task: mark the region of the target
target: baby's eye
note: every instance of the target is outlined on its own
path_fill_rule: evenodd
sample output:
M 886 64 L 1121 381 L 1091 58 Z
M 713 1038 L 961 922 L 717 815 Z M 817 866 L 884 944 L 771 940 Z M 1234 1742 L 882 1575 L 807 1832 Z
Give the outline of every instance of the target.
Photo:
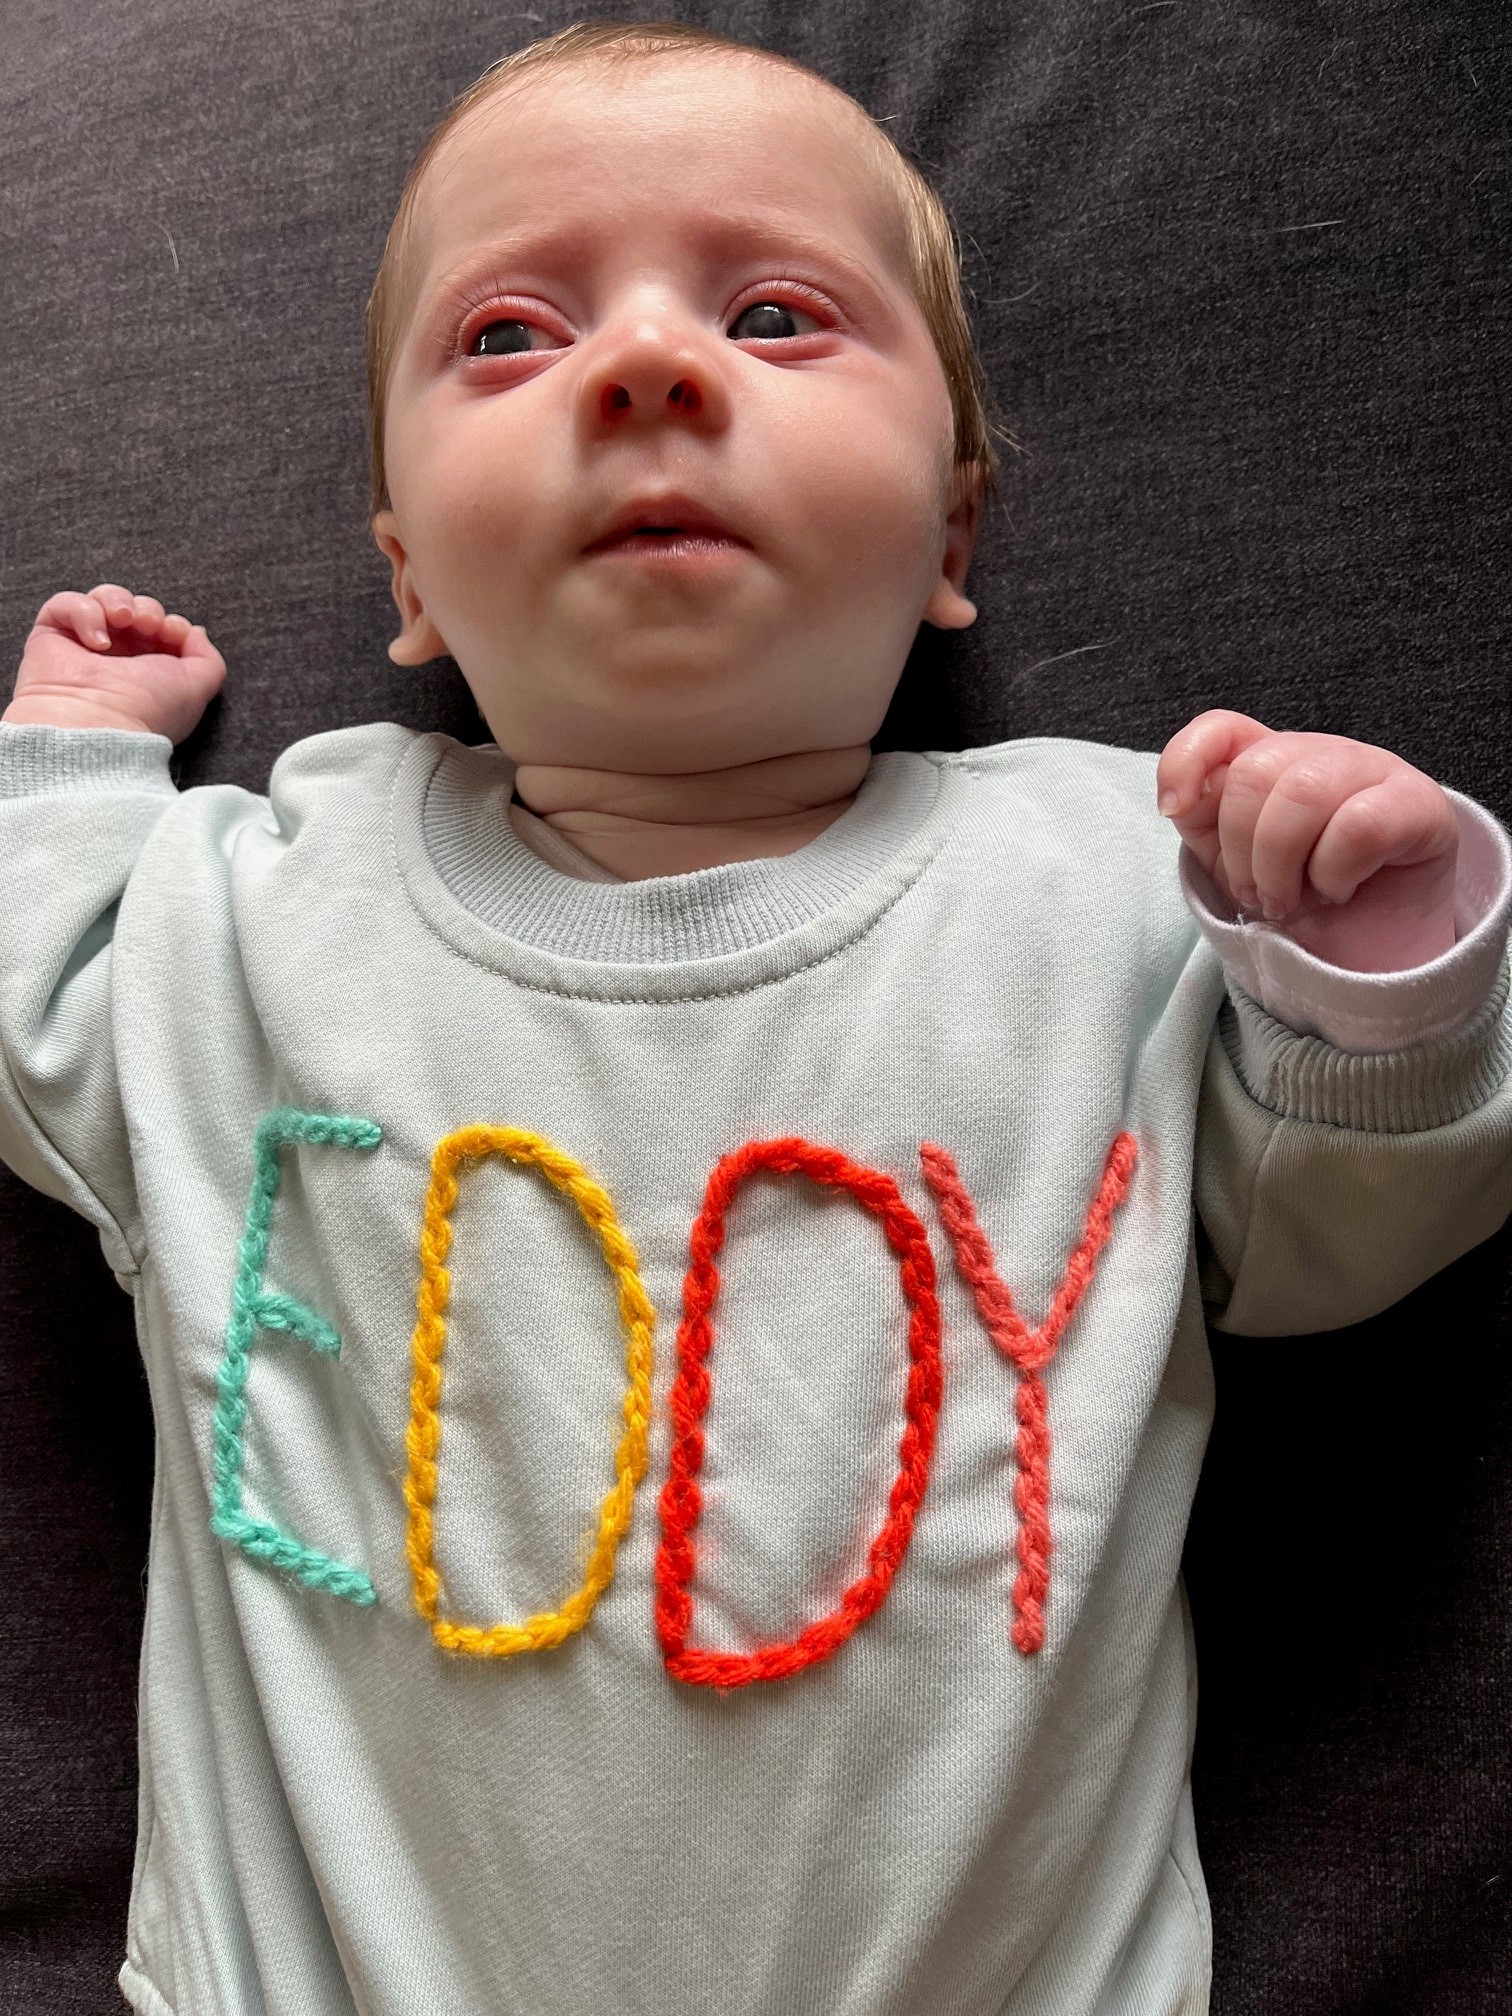
M 513 354 L 560 345 L 547 330 L 523 320 L 500 318 L 488 323 L 478 330 L 472 340 L 468 355 L 480 357 Z
M 733 340 L 768 339 L 788 339 L 817 332 L 822 325 L 814 317 L 776 301 L 768 300 L 750 304 L 738 315 L 727 333 Z M 809 324 L 806 329 L 798 324 Z

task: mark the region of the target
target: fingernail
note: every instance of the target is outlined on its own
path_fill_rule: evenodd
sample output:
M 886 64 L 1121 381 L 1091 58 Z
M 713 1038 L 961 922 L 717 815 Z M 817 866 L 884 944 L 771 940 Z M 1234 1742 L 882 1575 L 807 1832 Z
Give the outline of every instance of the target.
M 1272 899 L 1266 899 L 1263 905 L 1263 913 L 1267 920 L 1278 921 L 1286 915 L 1289 907 L 1278 900 Z
M 1158 810 L 1161 816 L 1170 817 L 1174 815 L 1179 805 L 1179 798 L 1173 790 L 1166 790 L 1160 794 L 1158 802 Z

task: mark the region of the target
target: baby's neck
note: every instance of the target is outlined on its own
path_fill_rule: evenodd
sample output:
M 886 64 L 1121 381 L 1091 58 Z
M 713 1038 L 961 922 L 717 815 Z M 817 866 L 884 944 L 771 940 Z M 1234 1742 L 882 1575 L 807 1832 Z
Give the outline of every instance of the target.
M 629 881 L 674 874 L 749 859 L 793 853 L 818 835 L 850 806 L 871 762 L 870 745 L 801 752 L 742 765 L 678 775 L 641 774 L 531 763 L 518 766 L 514 785 L 524 805 L 599 864 Z

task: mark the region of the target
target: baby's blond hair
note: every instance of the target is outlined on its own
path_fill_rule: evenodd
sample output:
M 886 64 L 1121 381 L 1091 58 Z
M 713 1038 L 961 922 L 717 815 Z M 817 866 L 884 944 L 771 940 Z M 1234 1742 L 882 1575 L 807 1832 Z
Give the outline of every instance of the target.
M 780 64 L 834 91 L 855 108 L 881 143 L 876 153 L 899 207 L 912 289 L 939 356 L 952 401 L 955 464 L 978 467 L 983 493 L 995 491 L 999 465 L 993 437 L 1012 438 L 988 419 L 986 387 L 963 298 L 960 247 L 940 196 L 879 124 L 848 93 L 794 59 L 683 23 L 591 21 L 574 25 L 497 60 L 457 97 L 424 143 L 406 178 L 366 308 L 366 349 L 371 471 L 371 514 L 391 507 L 384 463 L 384 412 L 393 362 L 409 310 L 413 220 L 424 175 L 445 137 L 469 111 L 527 76 L 586 62 L 611 62 L 669 54 L 713 52 Z

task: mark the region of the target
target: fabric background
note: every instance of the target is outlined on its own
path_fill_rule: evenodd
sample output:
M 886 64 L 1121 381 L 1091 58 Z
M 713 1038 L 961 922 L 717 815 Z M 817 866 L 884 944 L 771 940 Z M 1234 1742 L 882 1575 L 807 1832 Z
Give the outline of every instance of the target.
M 859 96 L 935 179 L 960 226 L 983 358 L 1017 453 L 974 565 L 975 629 L 920 645 L 877 746 L 955 748 L 1037 733 L 1153 748 L 1204 705 L 1382 742 L 1512 821 L 1505 603 L 1509 20 L 1498 0 L 1210 0 L 847 0 L 842 8 L 741 0 L 664 9 L 799 56 Z M 231 667 L 225 694 L 180 756 L 181 783 L 232 780 L 260 790 L 280 749 L 316 730 L 382 718 L 484 739 L 454 666 L 393 667 L 387 569 L 367 534 L 362 309 L 406 166 L 452 97 L 503 52 L 582 15 L 552 0 L 520 13 L 460 0 L 261 0 L 8 0 L 0 81 L 0 654 L 11 667 L 46 596 L 115 580 L 205 623 Z M 1315 1339 L 1214 1339 L 1218 1414 L 1186 1556 L 1202 1680 L 1194 1797 L 1216 1933 L 1215 2016 L 1472 2016 L 1512 2005 L 1512 1414 L 1505 1230 L 1378 1321 Z M 0 2012 L 115 2009 L 135 1829 L 135 1687 L 152 1463 L 152 1425 L 128 1310 L 84 1225 L 0 1171 L 0 1509 L 9 1596 L 0 1654 Z M 600 12 L 660 19 L 655 4 Z

